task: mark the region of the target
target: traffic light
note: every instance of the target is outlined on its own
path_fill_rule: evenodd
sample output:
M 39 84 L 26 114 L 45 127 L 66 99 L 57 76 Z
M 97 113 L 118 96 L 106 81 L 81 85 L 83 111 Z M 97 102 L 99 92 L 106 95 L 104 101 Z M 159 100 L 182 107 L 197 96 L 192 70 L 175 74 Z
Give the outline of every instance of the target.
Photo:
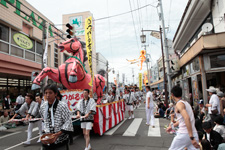
M 66 27 L 69 28 L 65 31 L 68 33 L 67 38 L 69 38 L 70 39 L 73 35 L 74 37 L 75 31 L 73 26 L 72 26 L 68 23 L 67 22 Z
M 33 82 L 34 79 L 38 76 L 39 72 L 37 71 L 33 71 L 31 74 L 31 81 Z
M 172 71 L 179 71 L 180 69 L 180 65 L 179 67 L 178 60 L 177 59 L 173 59 L 169 62 L 171 62 L 171 67 Z

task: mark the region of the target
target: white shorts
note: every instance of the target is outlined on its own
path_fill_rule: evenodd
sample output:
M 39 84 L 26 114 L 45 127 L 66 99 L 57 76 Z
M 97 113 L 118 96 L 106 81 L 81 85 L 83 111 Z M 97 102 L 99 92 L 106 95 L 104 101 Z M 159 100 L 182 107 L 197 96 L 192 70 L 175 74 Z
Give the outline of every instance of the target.
M 81 122 L 81 127 L 82 129 L 91 130 L 93 125 L 93 123 L 91 122 Z
M 177 133 L 177 134 L 174 138 L 169 149 L 170 150 L 182 150 L 186 147 L 189 150 L 200 150 L 196 148 L 192 145 L 192 144 L 188 133 Z M 198 144 L 199 142 L 198 135 L 197 133 L 193 133 L 193 135 L 194 137 L 197 142 Z
M 133 111 L 133 105 L 126 105 L 126 110 L 129 111 Z

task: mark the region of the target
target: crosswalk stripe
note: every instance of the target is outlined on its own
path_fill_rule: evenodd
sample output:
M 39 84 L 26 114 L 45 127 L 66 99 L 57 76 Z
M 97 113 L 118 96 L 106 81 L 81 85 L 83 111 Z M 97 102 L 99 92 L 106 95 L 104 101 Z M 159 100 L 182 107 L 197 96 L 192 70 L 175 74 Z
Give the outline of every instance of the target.
M 108 131 L 103 134 L 105 135 L 111 135 L 116 132 L 119 127 L 128 119 L 126 118 L 124 118 L 124 120 L 116 126 Z
M 149 125 L 148 136 L 155 137 L 161 137 L 160 129 L 159 120 L 158 118 L 155 118 L 155 128 L 153 128 L 150 126 Z
M 123 136 L 135 136 L 143 119 L 141 118 L 135 118 L 127 129 L 124 133 Z

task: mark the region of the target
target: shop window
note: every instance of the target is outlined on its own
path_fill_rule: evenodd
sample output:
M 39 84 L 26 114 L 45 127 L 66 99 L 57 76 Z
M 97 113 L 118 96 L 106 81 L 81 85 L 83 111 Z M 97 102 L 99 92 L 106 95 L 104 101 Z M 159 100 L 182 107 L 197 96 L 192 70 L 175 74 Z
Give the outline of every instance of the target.
M 2 52 L 9 53 L 9 44 L 4 43 L 0 41 L 0 51 Z
M 194 59 L 190 65 L 190 73 L 195 73 L 199 71 L 200 70 L 199 61 L 198 57 Z
M 36 62 L 42 63 L 42 56 L 38 55 L 36 55 Z
M 31 53 L 27 51 L 25 53 L 25 58 L 29 60 L 35 61 L 35 54 Z
M 1 24 L 0 25 L 0 39 L 4 41 L 9 42 L 9 28 Z
M 218 68 L 225 67 L 225 54 L 219 54 L 215 55 L 211 55 L 210 57 L 210 60 L 211 68 Z
M 58 47 L 56 43 L 54 45 L 54 67 L 58 68 Z
M 11 55 L 15 55 L 16 56 L 24 58 L 23 57 L 23 51 L 25 51 L 17 47 L 11 46 Z
M 43 48 L 41 43 L 37 42 L 35 43 L 37 43 L 36 48 L 36 53 L 40 54 L 41 56 L 43 53 Z
M 189 69 L 189 65 L 187 65 L 183 68 L 184 72 L 184 77 L 189 76 L 190 72 Z

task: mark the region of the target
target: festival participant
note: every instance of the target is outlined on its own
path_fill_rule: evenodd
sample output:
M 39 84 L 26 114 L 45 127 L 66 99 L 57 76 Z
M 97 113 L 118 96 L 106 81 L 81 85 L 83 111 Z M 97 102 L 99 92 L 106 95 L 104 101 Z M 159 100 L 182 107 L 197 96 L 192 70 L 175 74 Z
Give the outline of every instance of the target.
M 131 90 L 131 95 L 133 95 L 135 99 L 134 98 L 133 104 L 134 110 L 136 108 L 137 100 L 136 92 L 134 86 Z
M 174 86 L 171 91 L 172 97 L 172 98 L 176 103 L 175 107 L 175 111 L 177 118 L 178 121 L 174 124 L 172 125 L 177 126 L 179 126 L 179 128 L 177 132 L 177 134 L 173 140 L 169 149 L 170 150 L 176 150 L 180 149 L 181 150 L 185 148 L 193 150 L 197 149 L 200 147 L 199 144 L 197 131 L 195 127 L 195 120 L 192 108 L 188 102 L 181 99 L 182 95 L 182 91 L 181 87 L 177 86 Z M 167 133 L 168 132 L 172 129 L 171 125 L 171 123 L 167 129 Z
M 20 106 L 21 107 L 24 102 L 24 97 L 21 95 L 23 94 L 19 94 L 17 98 L 16 99 L 16 106 L 15 110 L 19 110 Z
M 7 95 L 4 100 L 3 104 L 3 108 L 6 109 L 10 109 L 11 99 L 10 100 L 10 95 Z
M 140 104 L 139 103 L 141 94 L 140 96 L 140 94 L 138 86 L 135 91 L 136 99 L 136 109 L 139 108 Z
M 146 92 L 147 90 L 146 98 L 146 102 L 145 100 L 146 106 L 146 121 L 147 119 L 146 124 L 147 125 L 149 126 L 150 124 L 150 117 L 151 119 L 151 124 L 152 128 L 155 128 L 154 121 L 155 117 L 154 119 L 154 108 L 153 95 L 151 91 L 150 90 L 150 86 L 146 86 Z
M 85 150 L 89 150 L 91 149 L 90 138 L 90 131 L 92 128 L 94 119 L 94 115 L 96 112 L 96 104 L 94 100 L 94 99 L 89 97 L 89 92 L 91 92 L 87 89 L 86 89 L 83 91 L 84 99 L 80 100 L 77 105 L 77 118 L 81 118 L 81 127 L 83 130 L 84 138 L 86 143 Z
M 30 115 L 31 120 L 33 118 L 41 118 L 39 111 L 41 106 L 44 102 L 44 99 L 43 101 L 41 97 L 43 96 L 41 94 L 37 93 L 35 97 L 36 103 Z M 31 125 L 30 130 L 31 130 L 31 134 L 32 134 L 33 126 L 36 124 L 39 129 L 39 134 L 41 137 L 43 129 L 42 126 L 42 120 L 36 120 L 38 121 L 34 121 Z M 40 141 L 40 137 L 38 141 L 37 140 L 38 144 Z
M 32 111 L 36 103 L 36 102 L 33 101 L 33 97 L 32 94 L 27 94 L 25 97 L 25 102 L 20 108 L 16 114 L 11 118 L 11 120 L 16 119 L 14 118 L 18 115 L 21 115 L 25 113 L 27 113 L 26 116 L 26 118 L 22 118 L 23 121 L 25 121 L 29 119 Z M 28 126 L 27 135 L 27 141 L 22 144 L 29 145 L 30 145 L 31 141 L 30 141 L 32 137 L 32 133 L 33 125 L 34 122 L 32 121 L 30 121 Z
M 40 114 L 41 116 L 44 120 L 44 125 L 45 133 L 52 133 L 55 140 L 53 144 L 49 144 L 49 145 L 42 144 L 42 150 L 69 150 L 68 139 L 69 141 L 69 135 L 73 130 L 72 122 L 70 112 L 66 104 L 56 99 L 57 93 L 57 86 L 53 84 L 48 84 L 50 85 L 45 86 L 44 91 L 45 96 L 47 100 L 47 102 L 43 103 L 40 108 Z
M 134 118 L 134 111 L 133 113 L 134 107 L 134 102 L 135 98 L 133 94 L 131 94 L 130 90 L 127 90 L 126 103 L 126 109 L 128 112 L 129 118 L 128 119 Z

